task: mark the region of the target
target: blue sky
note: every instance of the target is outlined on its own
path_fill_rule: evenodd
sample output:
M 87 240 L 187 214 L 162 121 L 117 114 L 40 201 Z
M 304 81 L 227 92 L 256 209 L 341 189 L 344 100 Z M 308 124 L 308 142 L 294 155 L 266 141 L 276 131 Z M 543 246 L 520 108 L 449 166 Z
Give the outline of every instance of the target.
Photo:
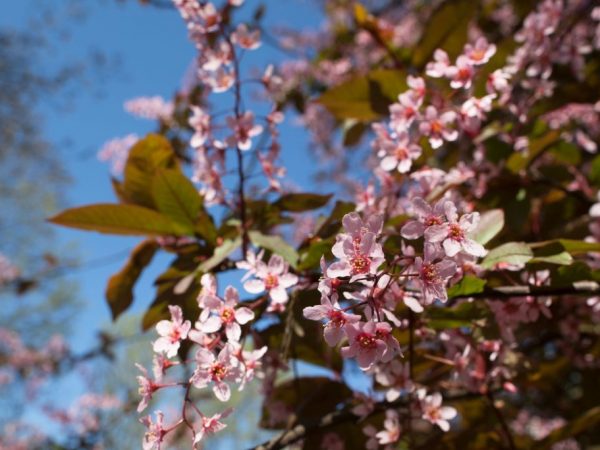
M 168 99 L 180 84 L 196 52 L 187 38 L 186 29 L 177 12 L 141 6 L 133 0 L 122 3 L 107 0 L 89 3 L 87 17 L 73 26 L 70 38 L 55 49 L 56 54 L 47 55 L 50 63 L 68 62 L 84 57 L 91 49 L 98 49 L 110 55 L 117 55 L 120 61 L 117 72 L 99 85 L 102 96 L 93 95 L 94 85 L 75 96 L 72 111 L 57 111 L 49 104 L 41 105 L 46 136 L 53 142 L 70 144 L 60 146 L 61 158 L 73 180 L 67 196 L 69 206 L 115 201 L 110 184 L 108 166 L 96 160 L 97 150 L 109 139 L 132 133 L 142 135 L 154 128 L 154 123 L 132 117 L 123 111 L 123 101 L 134 97 L 160 95 Z M 72 274 L 81 287 L 81 296 L 85 304 L 78 321 L 73 345 L 76 350 L 83 350 L 92 343 L 97 330 L 111 320 L 104 298 L 105 284 L 110 275 L 118 270 L 126 259 L 117 257 L 112 262 L 99 264 Z M 64 229 L 60 229 L 57 234 L 64 243 L 75 243 L 78 255 L 83 263 L 118 254 L 132 248 L 139 240 Z M 308 143 L 305 133 L 294 124 L 290 115 L 282 129 L 283 158 L 289 170 L 288 178 L 298 185 L 310 188 L 305 155 Z M 310 0 L 267 1 L 266 24 L 318 28 L 321 22 L 319 11 Z M 133 311 L 142 312 L 153 298 L 152 280 L 168 264 L 169 258 L 165 256 L 157 258 L 138 284 Z M 0 26 L 23 27 L 36 12 L 37 0 L 24 0 L 4 5 Z M 246 67 L 264 68 L 267 63 L 280 61 L 283 54 L 264 44 L 260 49 L 244 56 Z M 247 0 L 244 10 L 249 15 L 261 1 Z M 47 0 L 42 3 L 60 8 L 66 4 L 61 0 Z

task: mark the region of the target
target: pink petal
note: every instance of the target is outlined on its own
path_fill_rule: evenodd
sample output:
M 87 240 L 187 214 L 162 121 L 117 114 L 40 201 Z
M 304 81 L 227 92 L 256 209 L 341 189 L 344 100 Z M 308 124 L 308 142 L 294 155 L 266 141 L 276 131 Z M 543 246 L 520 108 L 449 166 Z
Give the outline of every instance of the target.
M 242 325 L 247 323 L 254 319 L 255 316 L 253 311 L 250 309 L 246 307 L 239 307 L 235 312 L 235 318 L 238 323 L 242 324 Z
M 245 290 L 250 293 L 257 294 L 265 291 L 265 285 L 263 281 L 259 279 L 253 279 L 245 282 L 244 285 Z

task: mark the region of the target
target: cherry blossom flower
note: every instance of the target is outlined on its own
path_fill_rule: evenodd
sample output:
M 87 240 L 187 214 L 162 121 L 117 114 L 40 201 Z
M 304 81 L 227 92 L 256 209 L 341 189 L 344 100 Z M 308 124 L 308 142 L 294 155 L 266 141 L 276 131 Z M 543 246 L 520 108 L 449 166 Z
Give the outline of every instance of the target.
M 241 279 L 243 282 L 256 273 L 259 267 L 262 263 L 262 261 L 264 254 L 264 250 L 261 249 L 259 253 L 257 254 L 250 250 L 247 251 L 245 260 L 236 263 L 236 267 L 239 269 L 245 270 L 247 271 Z
M 450 80 L 450 86 L 455 89 L 461 89 L 459 88 L 469 89 L 471 86 L 473 77 L 475 72 L 470 59 L 463 55 L 462 55 L 457 58 L 455 66 L 451 66 L 446 69 L 446 75 Z
M 228 126 L 234 131 L 234 135 L 228 139 L 227 143 L 232 146 L 237 146 L 240 150 L 245 151 L 249 150 L 252 144 L 251 138 L 260 134 L 263 132 L 263 126 L 258 124 L 254 124 L 254 115 L 251 111 L 247 111 L 238 118 L 230 117 L 227 118 Z
M 208 137 L 210 130 L 210 115 L 205 112 L 202 108 L 193 105 L 189 107 L 193 113 L 189 120 L 190 126 L 194 129 L 194 133 L 190 141 L 190 145 L 195 148 L 203 147 Z
M 464 48 L 463 54 L 467 57 L 472 65 L 481 65 L 487 63 L 490 59 L 496 52 L 496 48 L 495 44 L 490 44 L 485 37 L 481 37 L 477 39 L 474 45 L 467 43 Z
M 407 173 L 411 168 L 412 162 L 420 157 L 422 152 L 421 147 L 415 144 L 410 142 L 408 135 L 405 133 L 401 133 L 393 143 L 380 151 L 378 156 L 382 157 L 381 164 L 381 168 L 385 170 L 390 171 L 397 169 L 399 173 Z
M 414 94 L 414 91 L 408 91 L 398 95 L 398 102 L 389 106 L 390 116 L 390 128 L 397 133 L 406 132 L 415 119 L 419 117 L 419 110 L 422 103 L 422 98 Z
M 164 415 L 160 410 L 155 411 L 156 418 L 156 422 L 153 422 L 150 415 L 141 418 L 140 421 L 147 429 L 144 435 L 142 443 L 143 450 L 161 450 L 164 437 L 166 433 L 163 424 Z
M 231 345 L 226 344 L 216 358 L 213 352 L 205 348 L 198 349 L 196 356 L 197 367 L 190 381 L 196 388 L 203 388 L 214 382 L 213 391 L 218 400 L 225 402 L 229 400 L 231 393 L 230 388 L 226 381 L 233 381 L 238 379 L 239 375 L 239 360 L 233 355 L 234 350 Z
M 100 161 L 110 161 L 111 165 L 111 173 L 114 175 L 120 175 L 123 171 L 131 147 L 140 139 L 136 134 L 129 134 L 121 138 L 115 138 L 105 143 L 99 151 L 97 156 Z
M 222 20 L 221 16 L 215 7 L 211 2 L 206 3 L 206 4 L 199 6 L 198 11 L 199 16 L 203 19 L 204 23 L 202 29 L 202 31 L 206 33 L 210 32 L 217 31 L 220 24 Z
M 345 330 L 348 337 L 349 347 L 342 347 L 341 353 L 344 358 L 351 358 L 355 357 L 359 366 L 364 370 L 369 369 L 375 362 L 380 361 L 387 350 L 387 346 L 385 342 L 377 336 L 377 324 L 371 321 L 369 322 L 362 322 L 350 323 L 345 326 Z
M 156 329 L 160 337 L 154 343 L 154 351 L 158 353 L 165 353 L 168 358 L 175 357 L 180 346 L 180 341 L 187 338 L 188 333 L 191 327 L 191 324 L 189 320 L 183 321 L 183 314 L 181 308 L 178 306 L 169 305 L 169 309 L 171 314 L 172 321 L 162 320 L 156 324 Z
M 449 125 L 453 124 L 456 118 L 456 113 L 453 111 L 446 111 L 440 115 L 434 106 L 428 106 L 426 109 L 424 119 L 420 124 L 419 128 L 421 133 L 429 138 L 429 142 L 434 149 L 440 148 L 444 141 L 455 141 L 458 137 L 458 131 L 449 127 Z
M 419 400 L 423 418 L 433 424 L 438 426 L 445 432 L 449 431 L 450 427 L 449 421 L 456 417 L 457 413 L 455 408 L 446 406 L 442 406 L 442 397 L 440 393 L 434 393 L 430 395 L 426 395 L 426 389 L 419 389 L 417 392 L 417 396 Z
M 424 200 L 420 197 L 415 197 L 412 201 L 412 208 L 418 219 L 409 221 L 401 227 L 401 236 L 407 239 L 413 240 L 423 236 L 425 230 L 434 225 L 441 225 L 444 221 L 444 204 L 446 200 L 442 199 L 435 204 L 433 208 Z
M 428 63 L 426 67 L 426 74 L 433 78 L 440 78 L 446 76 L 447 69 L 450 67 L 450 61 L 447 53 L 440 49 L 436 49 L 433 56 L 434 61 Z
M 229 408 L 221 413 L 215 414 L 209 417 L 202 415 L 201 418 L 201 426 L 198 432 L 195 434 L 193 442 L 194 446 L 200 442 L 204 437 L 218 432 L 224 429 L 227 425 L 221 422 L 220 420 L 225 418 L 230 415 L 233 409 Z
M 354 212 L 345 215 L 342 220 L 346 233 L 339 234 L 336 238 L 336 242 L 332 248 L 332 252 L 340 261 L 333 263 L 328 269 L 328 277 L 335 277 L 355 276 L 367 274 L 375 274 L 378 268 L 385 259 L 381 245 L 376 242 L 377 234 L 381 233 L 382 223 L 382 217 L 379 215 L 372 216 L 365 222 L 361 219 L 359 213 Z
M 219 67 L 216 71 L 212 72 L 200 72 L 199 74 L 204 83 L 211 88 L 213 93 L 222 93 L 228 91 L 232 87 L 234 83 L 236 78 L 236 73 L 232 70 L 228 70 L 223 67 Z
M 386 417 L 384 421 L 384 430 L 377 432 L 376 437 L 380 445 L 386 445 L 395 443 L 399 441 L 401 430 L 401 425 L 400 427 L 398 412 L 389 408 L 386 412 Z
M 468 233 L 475 229 L 479 221 L 479 212 L 462 215 L 459 220 L 456 205 L 448 200 L 444 205 L 445 213 L 448 222 L 428 227 L 425 231 L 425 238 L 430 242 L 436 243 L 441 242 L 447 256 L 453 257 L 461 251 L 477 257 L 482 257 L 488 253 L 481 244 L 468 237 Z
M 324 338 L 328 345 L 333 347 L 339 343 L 346 333 L 344 332 L 346 324 L 359 322 L 360 316 L 342 311 L 337 300 L 337 294 L 332 295 L 333 303 L 327 295 L 321 295 L 321 305 L 308 307 L 304 308 L 303 313 L 304 317 L 310 320 L 318 320 L 316 321 L 326 320 L 324 328 Z
M 408 364 L 404 364 L 397 359 L 393 359 L 388 364 L 382 365 L 378 365 L 375 370 L 376 372 L 375 378 L 381 385 L 387 387 L 385 397 L 387 401 L 392 402 L 398 399 L 402 393 L 413 389 L 413 385 L 410 376 L 410 368 Z
M 168 120 L 172 116 L 174 109 L 174 103 L 166 101 L 161 96 L 154 96 L 152 97 L 140 97 L 129 100 L 124 104 L 124 109 L 131 114 L 137 117 L 152 120 Z
M 149 378 L 147 370 L 141 365 L 136 363 L 136 367 L 142 372 L 142 375 L 137 376 L 139 387 L 138 393 L 142 396 L 137 408 L 138 413 L 144 410 L 148 406 L 149 402 L 152 398 L 153 394 L 161 387 L 158 385 L 150 378 Z
M 288 272 L 289 267 L 280 255 L 272 254 L 267 265 L 262 262 L 258 266 L 253 279 L 249 280 L 244 283 L 244 287 L 249 293 L 258 294 L 267 290 L 272 301 L 277 304 L 284 305 L 288 300 L 288 295 L 286 289 L 297 284 L 298 280 L 297 276 Z
M 254 319 L 254 312 L 245 306 L 237 307 L 239 300 L 239 295 L 237 290 L 231 286 L 228 286 L 225 291 L 224 301 L 214 297 L 207 297 L 204 303 L 205 307 L 200 316 L 200 323 L 197 327 L 201 332 L 208 333 L 219 331 L 224 326 L 228 340 L 238 342 L 241 336 L 241 326 Z M 210 316 L 211 312 L 216 314 Z
M 252 50 L 259 48 L 261 44 L 260 39 L 260 30 L 249 31 L 247 25 L 242 23 L 243 24 L 239 24 L 235 31 L 231 34 L 231 38 L 232 42 L 238 45 L 243 49 Z
M 425 243 L 425 247 L 423 260 L 420 256 L 415 258 L 414 269 L 419 276 L 418 280 L 421 286 L 423 298 L 425 304 L 430 304 L 437 300 L 445 302 L 448 298 L 445 286 L 447 281 L 456 272 L 456 264 L 452 261 L 448 259 L 443 259 L 438 262 L 434 262 L 441 256 L 439 251 L 434 244 Z
M 238 356 L 243 366 L 244 370 L 241 382 L 239 388 L 240 392 L 244 388 L 246 384 L 252 380 L 257 373 L 259 378 L 263 376 L 259 369 L 262 367 L 261 359 L 266 353 L 268 349 L 267 345 L 251 351 L 241 351 L 236 352 L 241 356 Z
M 379 445 L 378 440 L 376 436 L 379 431 L 373 425 L 369 424 L 362 428 L 363 433 L 368 437 L 365 447 L 368 450 L 374 450 L 378 449 Z

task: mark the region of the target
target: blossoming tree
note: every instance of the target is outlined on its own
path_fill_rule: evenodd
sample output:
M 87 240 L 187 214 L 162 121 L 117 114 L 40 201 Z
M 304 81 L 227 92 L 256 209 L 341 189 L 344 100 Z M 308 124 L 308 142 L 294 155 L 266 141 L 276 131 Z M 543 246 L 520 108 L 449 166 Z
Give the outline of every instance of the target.
M 600 135 L 600 9 L 589 0 L 388 2 L 324 1 L 328 26 L 313 35 L 278 29 L 279 40 L 263 27 L 261 6 L 245 22 L 238 19 L 254 2 L 173 0 L 197 50 L 193 80 L 169 102 L 159 98 L 134 99 L 126 104 L 128 112 L 158 121 L 158 131 L 143 138 L 130 136 L 112 141 L 100 155 L 112 161 L 116 177 L 112 181 L 119 202 L 67 209 L 50 220 L 61 225 L 116 234 L 145 236 L 121 271 L 108 281 L 107 299 L 114 318 L 130 308 L 135 282 L 158 251 L 170 253 L 174 261 L 156 280 L 156 297 L 142 319 L 143 329 L 156 328 L 154 371 L 139 366 L 140 413 L 152 406 L 157 390 L 181 390 L 177 415 L 157 411 L 144 417 L 144 450 L 164 448 L 177 433 L 184 433 L 196 449 L 213 433 L 226 433 L 227 420 L 236 420 L 230 393 L 260 379 L 263 402 L 261 427 L 275 431 L 272 439 L 255 448 L 274 449 L 295 446 L 308 449 L 443 448 L 581 448 L 600 443 L 600 399 L 597 388 L 600 361 L 599 208 L 595 200 L 600 181 L 600 159 L 595 155 Z M 310 154 L 337 187 L 330 196 L 290 189 L 279 153 L 302 150 L 280 139 L 279 126 L 286 116 L 299 115 L 314 144 Z M 294 56 L 263 68 L 258 76 L 242 63 L 246 52 L 260 52 L 262 40 Z M 209 416 L 202 408 L 206 394 L 223 402 L 222 412 Z M 239 275 L 235 286 L 218 286 L 223 272 Z M 259 97 L 262 106 L 249 110 L 250 99 Z

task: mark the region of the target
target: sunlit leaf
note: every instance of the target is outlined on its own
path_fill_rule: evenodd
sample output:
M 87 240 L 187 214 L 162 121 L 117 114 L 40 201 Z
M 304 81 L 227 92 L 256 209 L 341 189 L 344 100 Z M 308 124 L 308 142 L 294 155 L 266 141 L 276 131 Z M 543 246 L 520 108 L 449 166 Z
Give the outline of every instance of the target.
M 169 218 L 153 210 L 136 205 L 122 204 L 95 204 L 86 206 L 68 209 L 49 219 L 50 222 L 68 227 L 96 231 L 109 234 L 126 235 L 166 235 L 183 236 L 188 234 L 186 228 L 173 221 Z
M 114 320 L 131 305 L 133 298 L 133 290 L 134 286 L 145 267 L 150 263 L 159 246 L 154 240 L 145 240 L 135 247 L 124 267 L 110 278 L 106 290 L 106 298 L 111 310 L 113 319 Z

